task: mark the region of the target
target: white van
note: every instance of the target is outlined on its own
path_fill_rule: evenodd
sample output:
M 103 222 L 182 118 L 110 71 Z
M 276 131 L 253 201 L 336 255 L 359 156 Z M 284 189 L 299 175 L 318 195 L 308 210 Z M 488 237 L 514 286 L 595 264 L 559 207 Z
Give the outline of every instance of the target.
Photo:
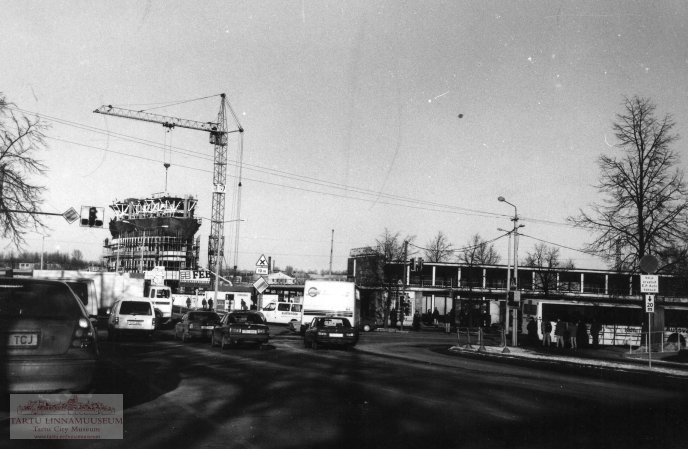
M 147 298 L 153 303 L 155 309 L 159 310 L 163 321 L 167 322 L 172 319 L 172 302 L 173 300 L 170 286 L 151 285 L 148 292 Z
M 301 302 L 291 302 L 281 301 L 271 301 L 264 306 L 261 310 L 268 323 L 276 323 L 287 324 L 294 320 L 301 321 L 302 311 L 302 306 Z
M 314 317 L 320 316 L 331 315 L 349 318 L 353 327 L 358 327 L 360 323 L 360 293 L 354 282 L 325 281 L 319 280 L 306 280 L 304 287 L 303 305 L 300 331 L 303 333 Z
M 113 340 L 119 338 L 122 334 L 143 335 L 152 339 L 156 328 L 156 316 L 154 306 L 152 302 L 144 298 L 137 298 L 133 297 L 119 300 L 112 306 L 111 312 L 108 321 L 108 339 Z

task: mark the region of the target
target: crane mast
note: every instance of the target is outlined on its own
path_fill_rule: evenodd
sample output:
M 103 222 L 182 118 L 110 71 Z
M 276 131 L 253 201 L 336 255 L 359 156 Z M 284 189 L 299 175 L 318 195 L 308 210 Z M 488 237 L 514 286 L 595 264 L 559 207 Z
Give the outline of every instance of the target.
M 227 123 L 227 105 L 226 96 L 223 92 L 221 96 L 221 103 L 216 122 L 203 122 L 155 114 L 143 111 L 136 111 L 105 105 L 98 108 L 92 112 L 97 113 L 147 122 L 158 123 L 167 128 L 173 128 L 177 127 L 210 132 L 210 142 L 214 147 L 214 161 L 211 224 L 211 229 L 208 242 L 208 269 L 215 272 L 215 289 L 217 293 L 222 264 L 224 241 L 225 191 L 227 172 L 227 157 L 228 133 L 240 132 L 240 146 L 243 135 L 243 130 L 230 106 L 229 109 L 236 123 L 237 128 L 229 131 Z M 238 224 L 241 220 L 237 220 L 237 234 L 238 232 Z

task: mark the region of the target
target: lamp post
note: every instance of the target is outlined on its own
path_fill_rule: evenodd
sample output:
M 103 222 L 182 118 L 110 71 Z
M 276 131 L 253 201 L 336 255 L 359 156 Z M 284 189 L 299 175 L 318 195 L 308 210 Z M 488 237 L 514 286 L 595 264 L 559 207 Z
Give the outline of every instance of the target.
M 40 265 L 40 269 L 43 270 L 44 268 L 44 254 L 45 238 L 51 236 L 46 236 L 45 234 L 43 235 L 42 236 L 42 245 L 41 250 Z
M 514 277 L 513 290 L 516 295 L 518 291 L 518 229 L 524 225 L 518 225 L 519 218 L 517 212 L 517 207 L 513 204 L 507 201 L 503 196 L 499 196 L 498 201 L 511 205 L 514 209 L 514 216 L 511 220 L 514 222 L 513 229 L 510 234 L 513 233 L 514 237 Z M 517 346 L 518 342 L 517 340 L 518 312 L 515 310 L 512 317 L 512 346 Z M 508 303 L 509 293 L 511 289 L 510 281 L 507 284 L 507 295 L 505 311 L 506 311 L 505 330 L 508 326 L 509 307 Z M 509 246 L 511 246 L 511 242 L 509 242 Z

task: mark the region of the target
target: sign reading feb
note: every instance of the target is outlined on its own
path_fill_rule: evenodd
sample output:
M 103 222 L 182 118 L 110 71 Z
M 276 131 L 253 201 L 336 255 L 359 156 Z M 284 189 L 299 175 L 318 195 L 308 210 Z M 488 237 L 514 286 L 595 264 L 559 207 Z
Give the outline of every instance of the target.
M 658 275 L 640 275 L 640 293 L 658 293 Z

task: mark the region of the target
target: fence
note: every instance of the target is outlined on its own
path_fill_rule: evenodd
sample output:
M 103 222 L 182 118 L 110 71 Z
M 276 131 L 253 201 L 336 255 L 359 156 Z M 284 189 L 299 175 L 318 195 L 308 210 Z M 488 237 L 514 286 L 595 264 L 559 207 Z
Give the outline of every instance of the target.
M 649 333 L 649 348 L 648 345 L 648 332 L 638 332 L 632 335 L 628 342 L 629 354 L 639 356 L 649 353 L 656 353 L 677 352 L 686 347 L 686 341 L 684 335 L 674 332 L 657 331 Z
M 505 346 L 504 330 L 500 328 L 488 327 L 489 328 L 477 327 L 457 327 L 457 346 L 468 349 L 472 349 L 474 346 L 478 346 L 478 350 L 484 350 L 484 346 Z

